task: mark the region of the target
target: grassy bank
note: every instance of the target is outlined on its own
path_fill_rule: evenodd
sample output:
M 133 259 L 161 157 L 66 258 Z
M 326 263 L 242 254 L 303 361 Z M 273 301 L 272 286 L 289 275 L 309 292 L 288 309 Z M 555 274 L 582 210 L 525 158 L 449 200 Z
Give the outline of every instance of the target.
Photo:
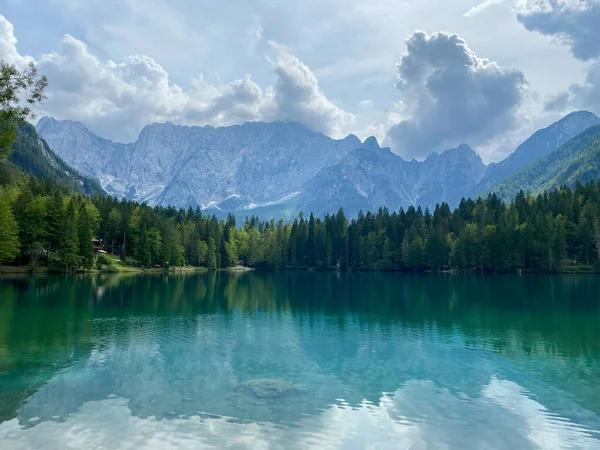
M 209 270 L 204 267 L 183 266 L 181 267 L 171 267 L 167 269 L 162 267 L 140 267 L 123 261 L 114 255 L 105 254 L 98 258 L 93 268 L 88 270 L 75 270 L 74 273 L 129 273 L 127 274 L 162 273 L 166 272 L 173 273 L 203 273 Z M 5 265 L 7 266 L 0 266 L 0 273 L 11 274 L 26 274 L 30 273 L 34 274 L 49 273 L 66 273 L 60 268 L 54 268 L 40 265 L 34 266 L 29 265 L 19 266 Z

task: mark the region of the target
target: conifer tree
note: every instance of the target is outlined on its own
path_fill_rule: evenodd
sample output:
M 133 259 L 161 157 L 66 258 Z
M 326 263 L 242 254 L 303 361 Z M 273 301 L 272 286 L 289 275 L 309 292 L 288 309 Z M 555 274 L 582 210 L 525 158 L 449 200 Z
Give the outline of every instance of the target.
M 137 240 L 135 250 L 136 248 L 136 258 L 140 265 L 144 267 L 149 267 L 152 261 L 151 256 L 150 245 L 147 228 L 145 223 L 141 223 L 140 230 Z
M 214 238 L 210 237 L 207 250 L 207 267 L 212 270 L 213 270 L 217 269 L 216 248 L 215 242 Z
M 15 219 L 10 206 L 0 190 L 0 263 L 5 263 L 13 261 L 19 253 L 18 225 Z
M 64 266 L 65 271 L 68 272 L 72 270 L 79 262 L 79 235 L 77 209 L 76 211 L 74 200 L 71 199 L 66 208 L 62 223 L 62 229 L 60 235 L 60 240 L 57 253 L 59 263 Z
M 93 236 L 93 227 L 88 212 L 86 211 L 85 204 L 82 204 L 79 211 L 78 231 L 79 249 L 79 255 L 82 268 L 89 270 L 94 266 L 94 247 L 92 242 Z

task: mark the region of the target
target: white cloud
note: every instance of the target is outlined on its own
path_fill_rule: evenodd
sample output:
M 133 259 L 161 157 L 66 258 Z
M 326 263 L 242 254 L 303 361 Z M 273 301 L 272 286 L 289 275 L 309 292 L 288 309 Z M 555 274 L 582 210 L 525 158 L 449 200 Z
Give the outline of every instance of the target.
M 505 0 L 486 0 L 469 9 L 464 15 L 464 17 L 466 17 L 470 18 L 475 16 L 492 6 L 498 4 L 505 2 Z
M 558 41 L 569 45 L 574 56 L 581 60 L 588 60 L 600 57 L 600 0 L 519 0 L 517 4 L 518 20 L 530 31 L 536 31 L 542 34 L 554 37 Z
M 144 126 L 151 122 L 172 121 L 179 123 L 200 125 L 209 124 L 216 126 L 235 124 L 250 120 L 279 120 L 300 122 L 314 130 L 339 137 L 354 120 L 354 116 L 337 106 L 325 96 L 311 70 L 284 47 L 276 44 L 271 45 L 275 57 L 271 59 L 276 77 L 275 85 L 264 92 L 247 74 L 244 78 L 228 83 L 210 84 L 202 74 L 192 80 L 188 89 L 184 89 L 171 81 L 168 72 L 151 57 L 142 55 L 127 56 L 120 62 L 104 61 L 94 54 L 85 43 L 69 35 L 65 35 L 56 51 L 37 58 L 40 71 L 49 77 L 48 99 L 42 106 L 41 114 L 82 121 L 98 134 L 119 141 L 133 141 Z M 12 24 L 0 15 L 0 58 L 20 63 L 32 59 L 18 54 Z M 261 29 L 259 25 L 251 32 L 257 42 L 262 40 Z
M 520 0 L 517 5 L 518 19 L 527 30 L 536 32 L 553 37 L 558 42 L 567 46 L 571 51 L 574 57 L 582 61 L 597 61 L 588 67 L 588 71 L 583 82 L 571 84 L 566 90 L 550 96 L 546 102 L 546 112 L 566 113 L 576 109 L 587 109 L 593 112 L 600 113 L 600 61 L 600 6 L 600 0 Z
M 366 137 L 373 136 L 378 140 L 378 143 L 381 143 L 385 141 L 387 132 L 387 127 L 380 123 L 371 123 L 364 128 L 361 132 L 357 133 L 359 137 L 360 137 L 364 140 Z
M 373 107 L 373 102 L 371 99 L 367 99 L 359 102 L 359 107 L 363 108 L 364 109 L 369 109 Z
M 263 28 L 258 18 L 254 18 L 254 22 L 251 26 L 247 28 L 246 33 L 246 42 L 247 49 L 249 53 L 255 53 L 259 45 L 263 42 Z
M 4 16 L 0 14 L 0 55 L 1 59 L 11 64 L 15 64 L 19 67 L 23 67 L 28 63 L 34 59 L 28 56 L 23 56 L 18 53 L 16 46 L 17 40 L 14 34 L 14 27 Z
M 476 146 L 516 126 L 516 116 L 527 83 L 522 72 L 505 68 L 494 62 L 478 57 L 459 35 L 439 32 L 430 35 L 418 30 L 406 42 L 406 52 L 397 66 L 398 74 L 397 86 L 404 96 L 400 116 L 408 117 L 390 128 L 387 137 L 393 150 L 406 157 L 424 158 L 433 151 L 454 146 L 463 142 Z
M 171 120 L 186 123 L 225 125 L 259 118 L 258 108 L 262 95 L 260 88 L 247 78 L 224 85 L 214 86 L 207 83 L 200 76 L 187 91 L 170 82 L 168 73 L 150 57 L 139 55 L 128 56 L 121 64 L 110 61 L 104 62 L 91 53 L 84 43 L 68 35 L 62 41 L 57 51 L 39 58 L 40 71 L 46 74 L 50 81 L 47 102 L 43 104 L 43 112 L 50 115 L 83 121 L 101 135 L 118 140 L 130 141 L 135 139 L 140 129 L 150 122 Z
M 273 62 L 277 79 L 276 83 L 268 93 L 270 104 L 267 108 L 266 117 L 271 120 L 280 120 L 300 122 L 315 130 L 322 131 L 334 137 L 341 137 L 353 123 L 355 119 L 354 115 L 340 108 L 327 98 L 321 89 L 314 73 L 285 47 L 275 43 L 271 43 L 271 48 L 277 53 Z
M 567 91 L 562 92 L 550 98 L 546 103 L 546 107 L 547 111 L 555 111 L 564 113 L 573 109 L 586 109 L 596 113 L 600 114 L 600 61 L 590 67 L 585 80 L 581 83 L 575 83 L 570 86 Z

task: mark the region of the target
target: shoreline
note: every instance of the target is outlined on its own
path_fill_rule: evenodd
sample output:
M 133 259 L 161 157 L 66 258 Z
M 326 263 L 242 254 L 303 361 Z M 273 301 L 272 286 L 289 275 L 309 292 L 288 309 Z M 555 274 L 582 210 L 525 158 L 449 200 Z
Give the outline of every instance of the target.
M 380 272 L 395 273 L 405 275 L 482 275 L 490 276 L 503 275 L 600 275 L 600 268 L 592 266 L 567 267 L 554 272 L 542 272 L 523 270 L 519 272 L 482 272 L 478 270 L 459 271 L 455 270 L 431 271 L 413 271 L 389 269 L 339 270 L 335 268 L 323 268 L 319 269 L 302 267 L 294 268 L 255 268 L 243 266 L 235 266 L 214 270 L 214 272 L 243 273 L 254 272 L 284 272 L 288 271 L 319 272 L 358 273 Z M 44 266 L 33 267 L 27 266 L 0 266 L 0 274 L 30 274 L 34 275 L 49 274 L 149 274 L 165 273 L 169 274 L 194 273 L 208 273 L 212 271 L 204 267 L 195 267 L 191 266 L 173 267 L 168 269 L 158 268 L 144 268 L 129 266 L 120 266 L 118 270 L 101 270 L 97 269 L 87 270 L 77 270 L 72 272 L 56 271 Z
M 122 266 L 117 270 L 103 270 L 99 269 L 85 270 L 77 270 L 70 272 L 52 270 L 44 266 L 35 267 L 25 266 L 0 266 L 0 274 L 30 274 L 34 275 L 43 274 L 59 274 L 74 275 L 83 274 L 81 275 L 94 274 L 147 274 L 170 273 L 205 273 L 209 271 L 204 267 L 176 267 L 167 269 L 159 268 L 143 268 L 127 266 Z

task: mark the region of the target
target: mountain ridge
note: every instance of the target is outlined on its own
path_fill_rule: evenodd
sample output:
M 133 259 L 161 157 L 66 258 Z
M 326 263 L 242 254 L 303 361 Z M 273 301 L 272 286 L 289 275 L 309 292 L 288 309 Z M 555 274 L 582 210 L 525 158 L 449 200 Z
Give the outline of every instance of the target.
M 38 129 L 60 156 L 85 174 L 98 178 L 103 188 L 110 194 L 155 205 L 169 205 L 199 207 L 208 211 L 257 213 L 266 208 L 274 218 L 307 210 L 317 213 L 332 213 L 341 207 L 351 214 L 385 205 L 392 209 L 414 205 L 430 208 L 443 201 L 456 206 L 462 198 L 481 194 L 524 168 L 593 124 L 600 123 L 600 118 L 587 111 L 577 111 L 536 132 L 503 161 L 496 164 L 485 165 L 478 154 L 465 143 L 440 153 L 433 152 L 423 161 L 407 160 L 380 145 L 373 136 L 363 141 L 351 134 L 342 139 L 335 140 L 293 122 L 251 122 L 225 127 L 175 125 L 171 122 L 149 124 L 144 127 L 136 141 L 128 144 L 118 143 L 98 137 L 79 122 L 42 118 L 38 123 Z
M 550 153 L 570 139 L 584 131 L 589 127 L 600 123 L 600 118 L 589 111 L 582 110 L 572 112 L 543 129 L 538 130 L 522 143 L 505 159 L 497 163 L 489 165 L 485 175 L 481 181 L 471 189 L 468 196 L 475 196 L 488 191 L 493 187 L 531 164 L 538 159 Z
M 498 194 L 501 198 L 506 199 L 514 198 L 520 190 L 533 193 L 556 189 L 563 185 L 573 187 L 577 181 L 584 183 L 597 179 L 600 175 L 600 124 L 591 127 L 565 143 L 544 157 L 537 160 L 531 165 L 494 187 L 490 192 Z
M 11 146 L 11 152 L 8 157 L 8 162 L 25 174 L 33 176 L 39 179 L 53 179 L 58 185 L 70 188 L 75 192 L 87 195 L 107 195 L 96 180 L 83 175 L 74 169 L 53 151 L 47 143 L 37 132 L 34 126 L 25 122 L 17 127 L 15 140 Z

